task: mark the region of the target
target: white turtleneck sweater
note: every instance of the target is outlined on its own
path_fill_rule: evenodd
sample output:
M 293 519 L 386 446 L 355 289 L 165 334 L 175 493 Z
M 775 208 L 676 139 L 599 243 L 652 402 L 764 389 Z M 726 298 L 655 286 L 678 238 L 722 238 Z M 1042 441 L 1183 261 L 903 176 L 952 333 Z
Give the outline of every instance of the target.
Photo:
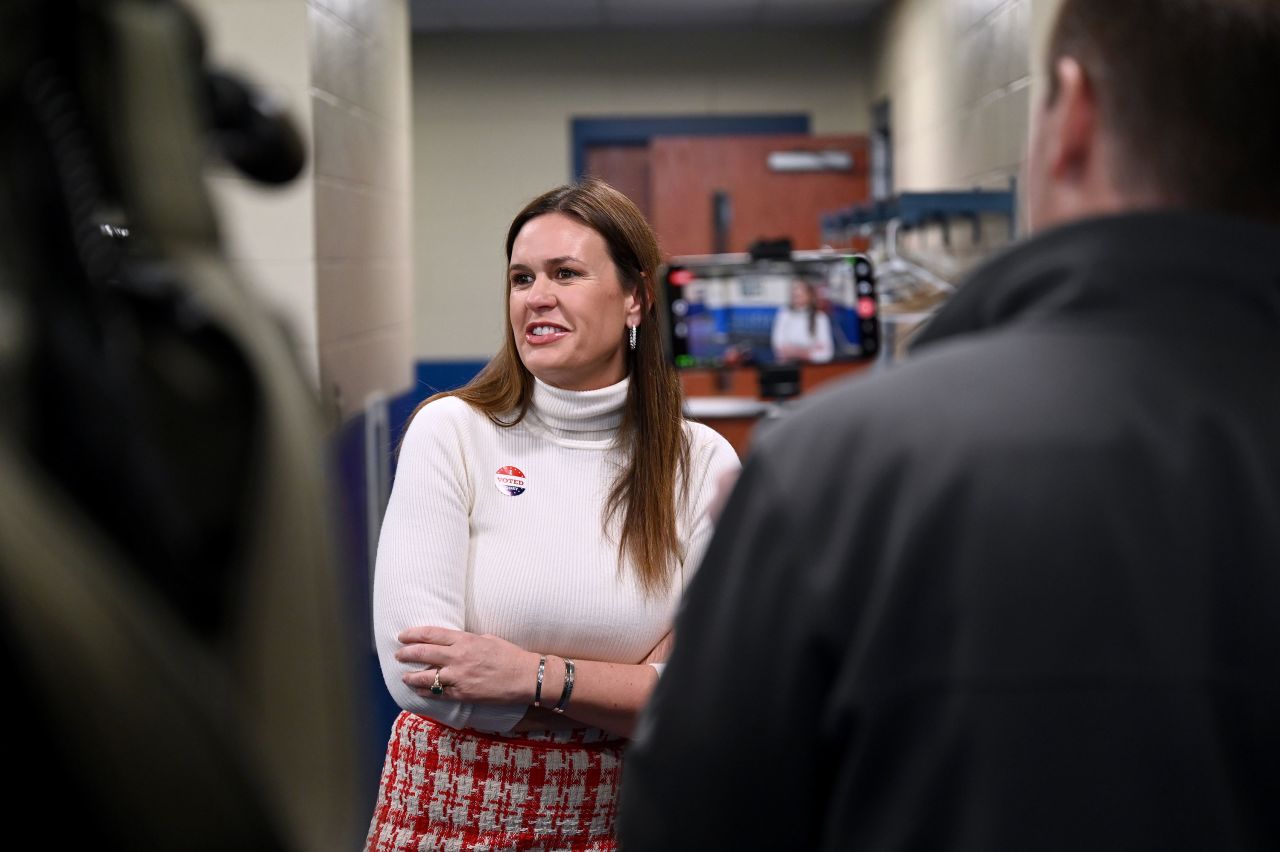
M 702 424 L 686 422 L 691 446 L 688 503 L 677 507 L 678 534 L 685 557 L 668 594 L 646 598 L 629 561 L 619 566 L 617 517 L 602 534 L 603 508 L 621 465 L 618 453 L 611 445 L 621 419 L 628 386 L 626 381 L 589 392 L 564 391 L 538 381 L 526 419 L 512 428 L 499 427 L 462 400 L 447 396 L 420 409 L 406 432 L 378 546 L 373 597 L 375 640 L 386 685 L 400 707 L 454 727 L 507 732 L 524 716 L 528 705 L 471 704 L 416 695 L 400 678 L 413 667 L 395 661 L 398 634 L 407 628 L 426 625 L 497 635 L 529 651 L 606 662 L 638 664 L 670 629 L 678 601 L 711 536 L 709 509 L 721 473 L 738 468 L 738 457 L 725 439 Z
M 830 319 L 826 313 L 818 311 L 814 318 L 814 331 L 810 333 L 810 319 L 808 309 L 794 309 L 787 306 L 779 309 L 775 316 L 771 331 L 771 342 L 775 355 L 785 347 L 804 349 L 809 353 L 807 360 L 814 363 L 823 363 L 831 361 L 834 355 L 834 344 Z

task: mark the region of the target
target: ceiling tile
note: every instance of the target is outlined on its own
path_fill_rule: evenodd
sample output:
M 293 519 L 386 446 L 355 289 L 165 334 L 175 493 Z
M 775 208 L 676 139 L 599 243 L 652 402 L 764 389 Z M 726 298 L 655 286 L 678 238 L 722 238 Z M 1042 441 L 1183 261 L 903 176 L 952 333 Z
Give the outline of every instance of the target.
M 799 27 L 859 23 L 888 0 L 410 0 L 413 26 L 416 31 L 487 30 L 529 30 L 602 28 L 606 29 L 738 27 L 763 24 Z
M 761 16 L 761 22 L 780 25 L 807 26 L 854 24 L 865 21 L 876 8 L 884 4 L 884 0 L 764 0 Z
M 601 12 L 601 0 L 467 0 L 413 0 L 412 12 L 414 28 L 420 31 L 463 29 L 506 30 L 544 29 L 562 27 L 570 29 L 577 29 L 603 26 L 605 22 Z
M 659 9 L 676 16 L 684 12 L 696 13 L 703 10 L 730 10 L 734 9 L 749 10 L 760 7 L 766 0 L 602 0 L 602 4 L 607 11 L 627 9 Z

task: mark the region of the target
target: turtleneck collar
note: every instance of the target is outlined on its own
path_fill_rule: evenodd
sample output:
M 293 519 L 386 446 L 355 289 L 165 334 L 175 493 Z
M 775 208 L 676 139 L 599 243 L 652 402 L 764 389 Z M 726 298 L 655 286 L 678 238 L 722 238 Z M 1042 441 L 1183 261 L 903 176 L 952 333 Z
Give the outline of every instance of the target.
M 613 385 L 600 389 L 585 391 L 573 391 L 557 388 L 536 379 L 530 413 L 555 436 L 565 439 L 588 441 L 611 440 L 621 422 L 629 385 L 629 377 Z

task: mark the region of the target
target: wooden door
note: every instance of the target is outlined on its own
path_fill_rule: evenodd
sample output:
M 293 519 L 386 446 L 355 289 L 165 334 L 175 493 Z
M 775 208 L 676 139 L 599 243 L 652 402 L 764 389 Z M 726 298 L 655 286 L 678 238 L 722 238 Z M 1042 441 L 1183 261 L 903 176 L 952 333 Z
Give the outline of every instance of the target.
M 609 183 L 633 201 L 649 221 L 652 223 L 651 197 L 650 151 L 648 145 L 590 145 L 586 147 L 585 175 L 599 178 Z
M 801 135 L 753 136 L 685 137 L 659 137 L 650 142 L 649 155 L 651 222 L 657 232 L 665 255 L 708 254 L 714 252 L 713 197 L 718 190 L 729 193 L 732 217 L 727 244 L 727 251 L 746 251 L 752 242 L 762 238 L 790 238 L 795 249 L 821 248 L 820 214 L 868 199 L 869 141 L 862 135 L 805 136 Z M 853 157 L 853 169 L 846 172 L 779 172 L 769 169 L 768 154 L 775 151 L 821 151 L 844 150 Z

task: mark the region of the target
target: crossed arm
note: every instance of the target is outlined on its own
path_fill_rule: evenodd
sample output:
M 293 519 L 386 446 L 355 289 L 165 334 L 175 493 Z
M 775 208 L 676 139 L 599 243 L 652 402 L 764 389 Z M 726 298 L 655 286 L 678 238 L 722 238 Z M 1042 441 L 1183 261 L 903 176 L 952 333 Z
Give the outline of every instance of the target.
M 665 661 L 672 637 L 666 635 L 639 661 L 631 664 L 576 658 L 574 688 L 563 714 L 552 714 L 565 684 L 564 658 L 549 655 L 544 673 L 541 707 L 533 707 L 540 651 L 494 636 L 466 631 L 467 572 L 456 567 L 466 564 L 471 547 L 469 513 L 473 497 L 464 459 L 469 458 L 468 440 L 458 415 L 465 403 L 444 400 L 424 407 L 412 423 L 402 446 L 399 468 L 380 539 L 374 591 L 374 624 L 386 685 L 402 708 L 453 726 L 502 731 L 591 726 L 628 737 L 658 678 L 652 663 Z M 711 533 L 710 504 L 720 472 L 739 466 L 727 442 L 700 468 L 707 474 L 695 488 L 694 522 L 685 563 L 691 569 L 699 560 Z M 438 673 L 443 690 L 439 695 L 430 691 Z
M 398 637 L 403 646 L 395 655 L 397 662 L 425 666 L 404 675 L 401 680 L 422 698 L 435 697 L 467 702 L 530 705 L 513 730 L 535 730 L 589 726 L 629 738 L 640 710 L 644 707 L 657 681 L 657 671 L 648 663 L 665 661 L 672 640 L 669 632 L 640 664 L 634 665 L 575 659 L 575 678 L 571 698 L 563 715 L 551 711 L 561 699 L 565 681 L 565 663 L 562 657 L 548 655 L 543 680 L 540 707 L 533 707 L 540 654 L 523 649 L 499 637 L 429 626 L 407 629 Z M 434 697 L 430 690 L 438 671 L 444 694 Z

